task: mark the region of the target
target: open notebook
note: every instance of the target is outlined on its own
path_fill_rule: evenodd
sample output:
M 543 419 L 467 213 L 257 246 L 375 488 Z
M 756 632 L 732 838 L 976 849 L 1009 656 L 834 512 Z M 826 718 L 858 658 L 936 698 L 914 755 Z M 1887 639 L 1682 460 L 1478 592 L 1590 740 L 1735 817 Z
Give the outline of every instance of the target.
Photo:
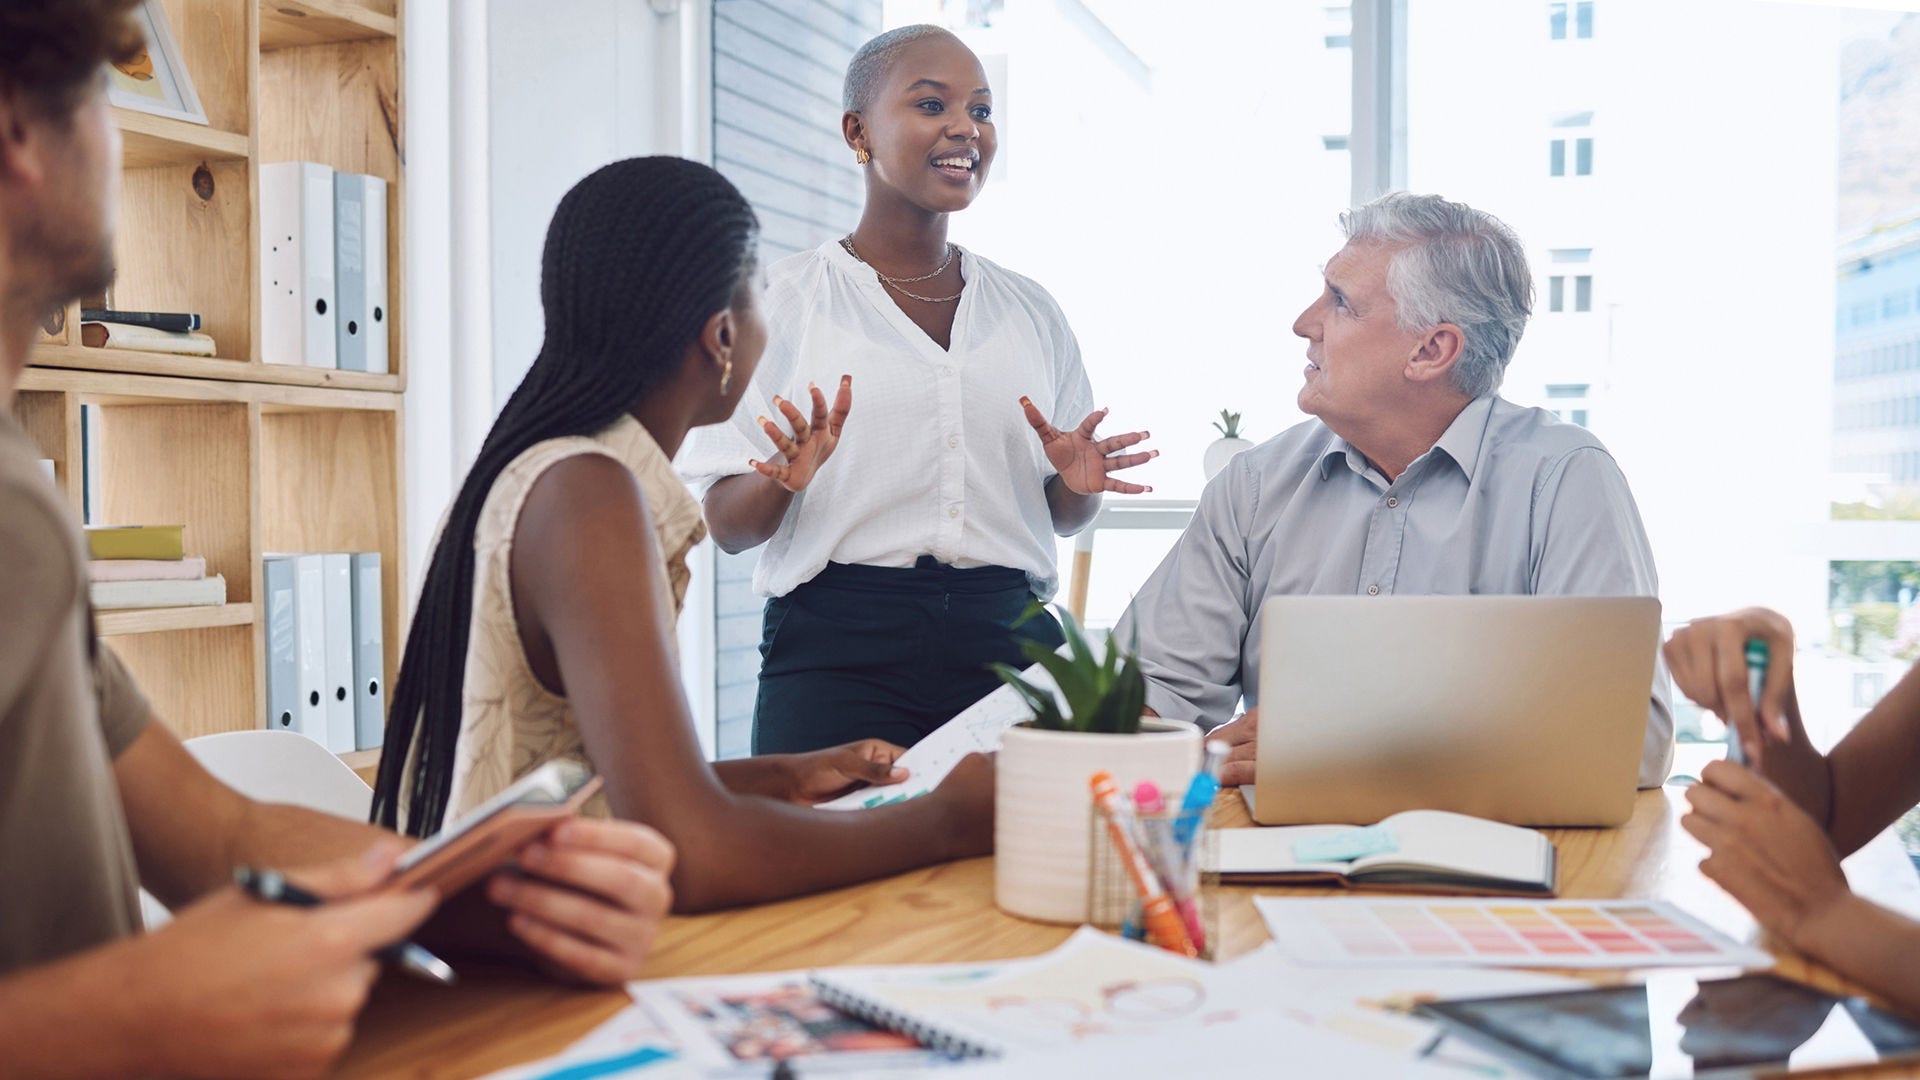
M 1418 810 L 1391 815 L 1374 826 L 1318 825 L 1227 829 L 1216 831 L 1216 867 L 1224 880 L 1278 883 L 1335 880 L 1354 887 L 1390 887 L 1399 890 L 1553 896 L 1556 882 L 1556 853 L 1552 842 L 1541 832 L 1444 811 Z

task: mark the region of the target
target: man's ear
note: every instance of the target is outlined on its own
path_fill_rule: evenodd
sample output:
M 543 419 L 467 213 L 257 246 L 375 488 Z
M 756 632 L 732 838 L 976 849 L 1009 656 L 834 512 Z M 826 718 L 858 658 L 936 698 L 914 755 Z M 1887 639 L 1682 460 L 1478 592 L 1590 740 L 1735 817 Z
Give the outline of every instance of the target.
M 1413 381 L 1422 382 L 1448 378 L 1464 352 L 1464 333 L 1456 324 L 1446 323 L 1429 330 L 1419 344 L 1418 350 L 1409 358 L 1406 370 L 1407 377 Z
M 843 137 L 848 147 L 856 151 L 864 148 L 871 152 L 871 148 L 867 144 L 867 138 L 861 113 L 848 111 L 843 114 L 842 121 Z
M 17 88 L 0 85 L 0 179 L 36 184 L 44 178 L 44 168 L 40 156 L 40 142 L 20 92 Z

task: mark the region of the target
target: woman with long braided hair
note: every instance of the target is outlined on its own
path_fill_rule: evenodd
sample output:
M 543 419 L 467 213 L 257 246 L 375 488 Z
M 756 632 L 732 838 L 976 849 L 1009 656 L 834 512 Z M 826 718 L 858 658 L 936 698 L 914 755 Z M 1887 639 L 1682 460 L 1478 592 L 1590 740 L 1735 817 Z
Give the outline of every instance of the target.
M 949 219 L 979 195 L 997 153 L 992 89 L 976 55 L 950 31 L 921 24 L 888 31 L 859 48 L 846 71 L 841 132 L 864 177 L 865 205 L 851 233 L 772 265 L 766 297 L 773 340 L 746 399 L 729 424 L 703 429 L 680 462 L 685 476 L 704 486 L 706 518 L 720 547 L 738 552 L 765 543 L 753 580 L 766 604 L 753 735 L 755 752 L 810 750 L 868 736 L 910 746 L 998 684 L 989 662 L 1024 664 L 1019 636 L 1060 644 L 1061 628 L 1045 613 L 1013 629 L 1035 601 L 1051 598 L 1058 584 L 1055 540 L 1092 522 L 1103 494 L 1149 491 L 1117 474 L 1156 455 L 1138 448 L 1145 431 L 1104 437 L 1076 340 L 1058 304 L 1040 285 L 947 241 Z
M 373 811 L 374 821 L 426 837 L 539 764 L 561 758 L 586 761 L 606 779 L 604 795 L 588 808 L 658 828 L 680 852 L 672 877 L 677 910 L 697 910 L 760 901 L 852 882 L 991 848 L 991 771 L 982 758 L 965 763 L 929 797 L 857 815 L 825 814 L 804 808 L 864 781 L 897 779 L 892 748 L 873 743 L 707 764 L 680 685 L 673 625 L 688 582 L 685 555 L 704 535 L 699 505 L 673 474 L 669 461 L 691 428 L 730 416 L 767 341 L 755 287 L 756 218 L 734 186 L 706 166 L 670 157 L 615 162 L 586 177 L 561 199 L 543 253 L 541 295 L 547 325 L 542 350 L 497 419 L 447 515 L 431 558 L 394 692 Z M 505 893 L 546 887 L 499 878 L 487 887 Z M 572 902 L 563 889 L 545 889 L 555 911 Z M 538 937 L 540 927 L 517 915 L 513 930 Z

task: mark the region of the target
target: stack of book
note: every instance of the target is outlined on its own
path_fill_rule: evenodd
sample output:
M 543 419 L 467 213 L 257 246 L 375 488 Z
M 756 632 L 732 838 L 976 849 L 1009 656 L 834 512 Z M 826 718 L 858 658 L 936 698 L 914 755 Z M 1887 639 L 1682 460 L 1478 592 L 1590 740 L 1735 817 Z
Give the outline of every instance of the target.
M 184 556 L 184 526 L 88 526 L 85 531 L 89 549 L 90 596 L 97 610 L 212 605 L 226 603 L 226 584 L 221 574 L 207 575 L 205 558 Z
M 83 344 L 90 347 L 136 350 L 184 355 L 214 356 L 217 350 L 214 338 L 201 331 L 201 317 L 196 313 L 139 312 L 83 308 L 81 325 Z

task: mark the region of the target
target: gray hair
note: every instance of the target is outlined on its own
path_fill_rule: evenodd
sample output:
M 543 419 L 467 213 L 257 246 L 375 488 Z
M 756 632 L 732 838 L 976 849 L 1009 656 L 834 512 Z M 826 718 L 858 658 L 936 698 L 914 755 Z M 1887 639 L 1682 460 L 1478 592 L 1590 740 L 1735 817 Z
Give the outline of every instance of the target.
M 1447 322 L 1458 326 L 1464 334 L 1463 352 L 1454 369 L 1454 388 L 1471 398 L 1497 391 L 1530 315 L 1533 296 L 1532 280 L 1522 244 L 1511 227 L 1483 211 L 1436 196 L 1396 192 L 1340 214 L 1340 223 L 1349 241 L 1404 245 L 1390 258 L 1387 286 L 1397 305 L 1397 323 L 1404 329 L 1416 333 Z
M 856 51 L 848 66 L 843 85 L 843 108 L 849 112 L 859 112 L 866 108 L 901 50 L 912 43 L 934 36 L 953 36 L 950 30 L 931 24 L 914 24 L 885 32 L 869 40 Z

